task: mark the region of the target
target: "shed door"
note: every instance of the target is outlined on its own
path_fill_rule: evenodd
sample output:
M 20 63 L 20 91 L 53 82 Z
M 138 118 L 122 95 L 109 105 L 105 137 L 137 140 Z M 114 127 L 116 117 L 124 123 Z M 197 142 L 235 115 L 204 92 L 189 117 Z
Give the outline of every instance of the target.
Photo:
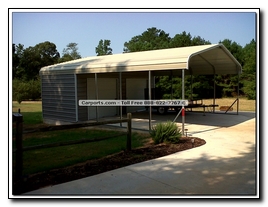
M 97 79 L 98 85 L 98 99 L 109 100 L 115 100 L 116 98 L 116 78 L 99 78 Z M 100 118 L 110 116 L 115 116 L 117 113 L 117 109 L 116 107 L 104 106 L 100 106 L 102 107 L 98 107 L 98 117 Z M 88 78 L 87 81 L 87 95 L 89 100 L 96 100 L 95 78 Z M 96 107 L 89 107 L 88 112 L 88 119 L 96 119 Z
M 132 78 L 134 79 L 126 79 L 126 98 L 129 100 L 144 100 L 145 96 L 144 94 L 144 90 L 147 86 L 147 79 L 136 79 Z M 146 108 L 143 106 L 131 106 L 127 107 L 127 112 L 132 112 L 140 110 L 144 110 Z

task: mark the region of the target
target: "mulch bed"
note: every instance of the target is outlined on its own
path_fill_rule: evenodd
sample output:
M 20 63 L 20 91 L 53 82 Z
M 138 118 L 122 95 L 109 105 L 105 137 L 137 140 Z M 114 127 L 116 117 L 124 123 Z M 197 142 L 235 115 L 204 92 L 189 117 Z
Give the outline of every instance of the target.
M 19 194 L 31 191 L 48 186 L 54 185 L 78 179 L 94 175 L 126 166 L 137 163 L 157 158 L 178 152 L 191 149 L 197 147 L 204 145 L 206 141 L 202 139 L 196 137 L 182 137 L 179 144 L 166 144 L 162 143 L 157 145 L 151 144 L 148 146 L 130 150 L 132 151 L 123 151 L 103 158 L 94 160 L 90 160 L 86 162 L 63 168 L 51 170 L 46 172 L 42 172 L 25 177 L 20 189 L 15 182 L 13 190 L 13 194 Z M 191 141 L 192 138 L 195 140 L 193 145 Z

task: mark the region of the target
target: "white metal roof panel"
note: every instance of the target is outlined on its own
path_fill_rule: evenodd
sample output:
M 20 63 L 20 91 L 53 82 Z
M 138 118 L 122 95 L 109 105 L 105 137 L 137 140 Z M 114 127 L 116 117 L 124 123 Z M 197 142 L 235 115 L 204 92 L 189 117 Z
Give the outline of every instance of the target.
M 184 69 L 189 69 L 189 72 L 193 74 L 215 74 L 235 74 L 240 73 L 242 69 L 241 66 L 228 50 L 221 44 L 216 44 L 212 45 L 205 45 L 186 47 L 156 50 L 138 52 L 117 54 L 102 56 L 88 57 L 62 63 L 44 67 L 40 71 L 40 75 L 45 74 L 67 74 L 100 73 L 121 72 L 148 71 Z

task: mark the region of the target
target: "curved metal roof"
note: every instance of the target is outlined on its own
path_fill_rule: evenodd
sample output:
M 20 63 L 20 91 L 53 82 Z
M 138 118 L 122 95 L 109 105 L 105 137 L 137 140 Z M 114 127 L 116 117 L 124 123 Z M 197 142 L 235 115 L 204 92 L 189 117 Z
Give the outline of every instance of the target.
M 184 47 L 137 52 L 99 56 L 83 58 L 49 66 L 44 67 L 39 71 L 40 75 L 47 74 L 78 74 L 99 73 L 122 72 L 147 71 L 154 71 L 177 70 L 186 69 L 186 74 L 215 74 L 238 74 L 242 72 L 242 68 L 238 61 L 233 56 L 223 44 L 213 44 L 211 45 L 205 45 Z

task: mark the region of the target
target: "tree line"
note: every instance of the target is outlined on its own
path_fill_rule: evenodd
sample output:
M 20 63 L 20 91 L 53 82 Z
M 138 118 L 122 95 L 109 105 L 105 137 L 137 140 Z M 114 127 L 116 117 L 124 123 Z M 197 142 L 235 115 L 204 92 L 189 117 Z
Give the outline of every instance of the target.
M 38 44 L 33 47 L 24 48 L 22 44 L 12 45 L 12 69 L 13 91 L 13 100 L 20 102 L 27 99 L 35 100 L 41 98 L 41 88 L 39 75 L 39 71 L 42 67 L 81 58 L 77 43 L 68 43 L 62 52 L 62 55 L 58 52 L 55 44 L 48 41 Z M 181 47 L 212 44 L 208 41 L 199 36 L 193 38 L 190 33 L 183 32 L 172 37 L 163 30 L 153 27 L 148 29 L 141 34 L 133 37 L 129 41 L 124 43 L 123 53 Z M 240 94 L 250 99 L 256 99 L 256 43 L 253 39 L 243 47 L 231 40 L 227 39 L 218 42 L 223 44 L 232 54 L 238 61 L 242 65 L 243 71 L 239 79 Z M 214 76 L 209 76 L 200 75 L 191 77 L 185 77 L 185 98 L 213 98 L 213 88 Z M 156 86 L 161 92 L 164 98 L 181 98 L 181 77 L 171 77 L 161 76 L 156 78 Z M 217 98 L 237 96 L 238 75 L 215 75 Z M 112 55 L 111 41 L 101 39 L 95 49 L 96 55 Z

